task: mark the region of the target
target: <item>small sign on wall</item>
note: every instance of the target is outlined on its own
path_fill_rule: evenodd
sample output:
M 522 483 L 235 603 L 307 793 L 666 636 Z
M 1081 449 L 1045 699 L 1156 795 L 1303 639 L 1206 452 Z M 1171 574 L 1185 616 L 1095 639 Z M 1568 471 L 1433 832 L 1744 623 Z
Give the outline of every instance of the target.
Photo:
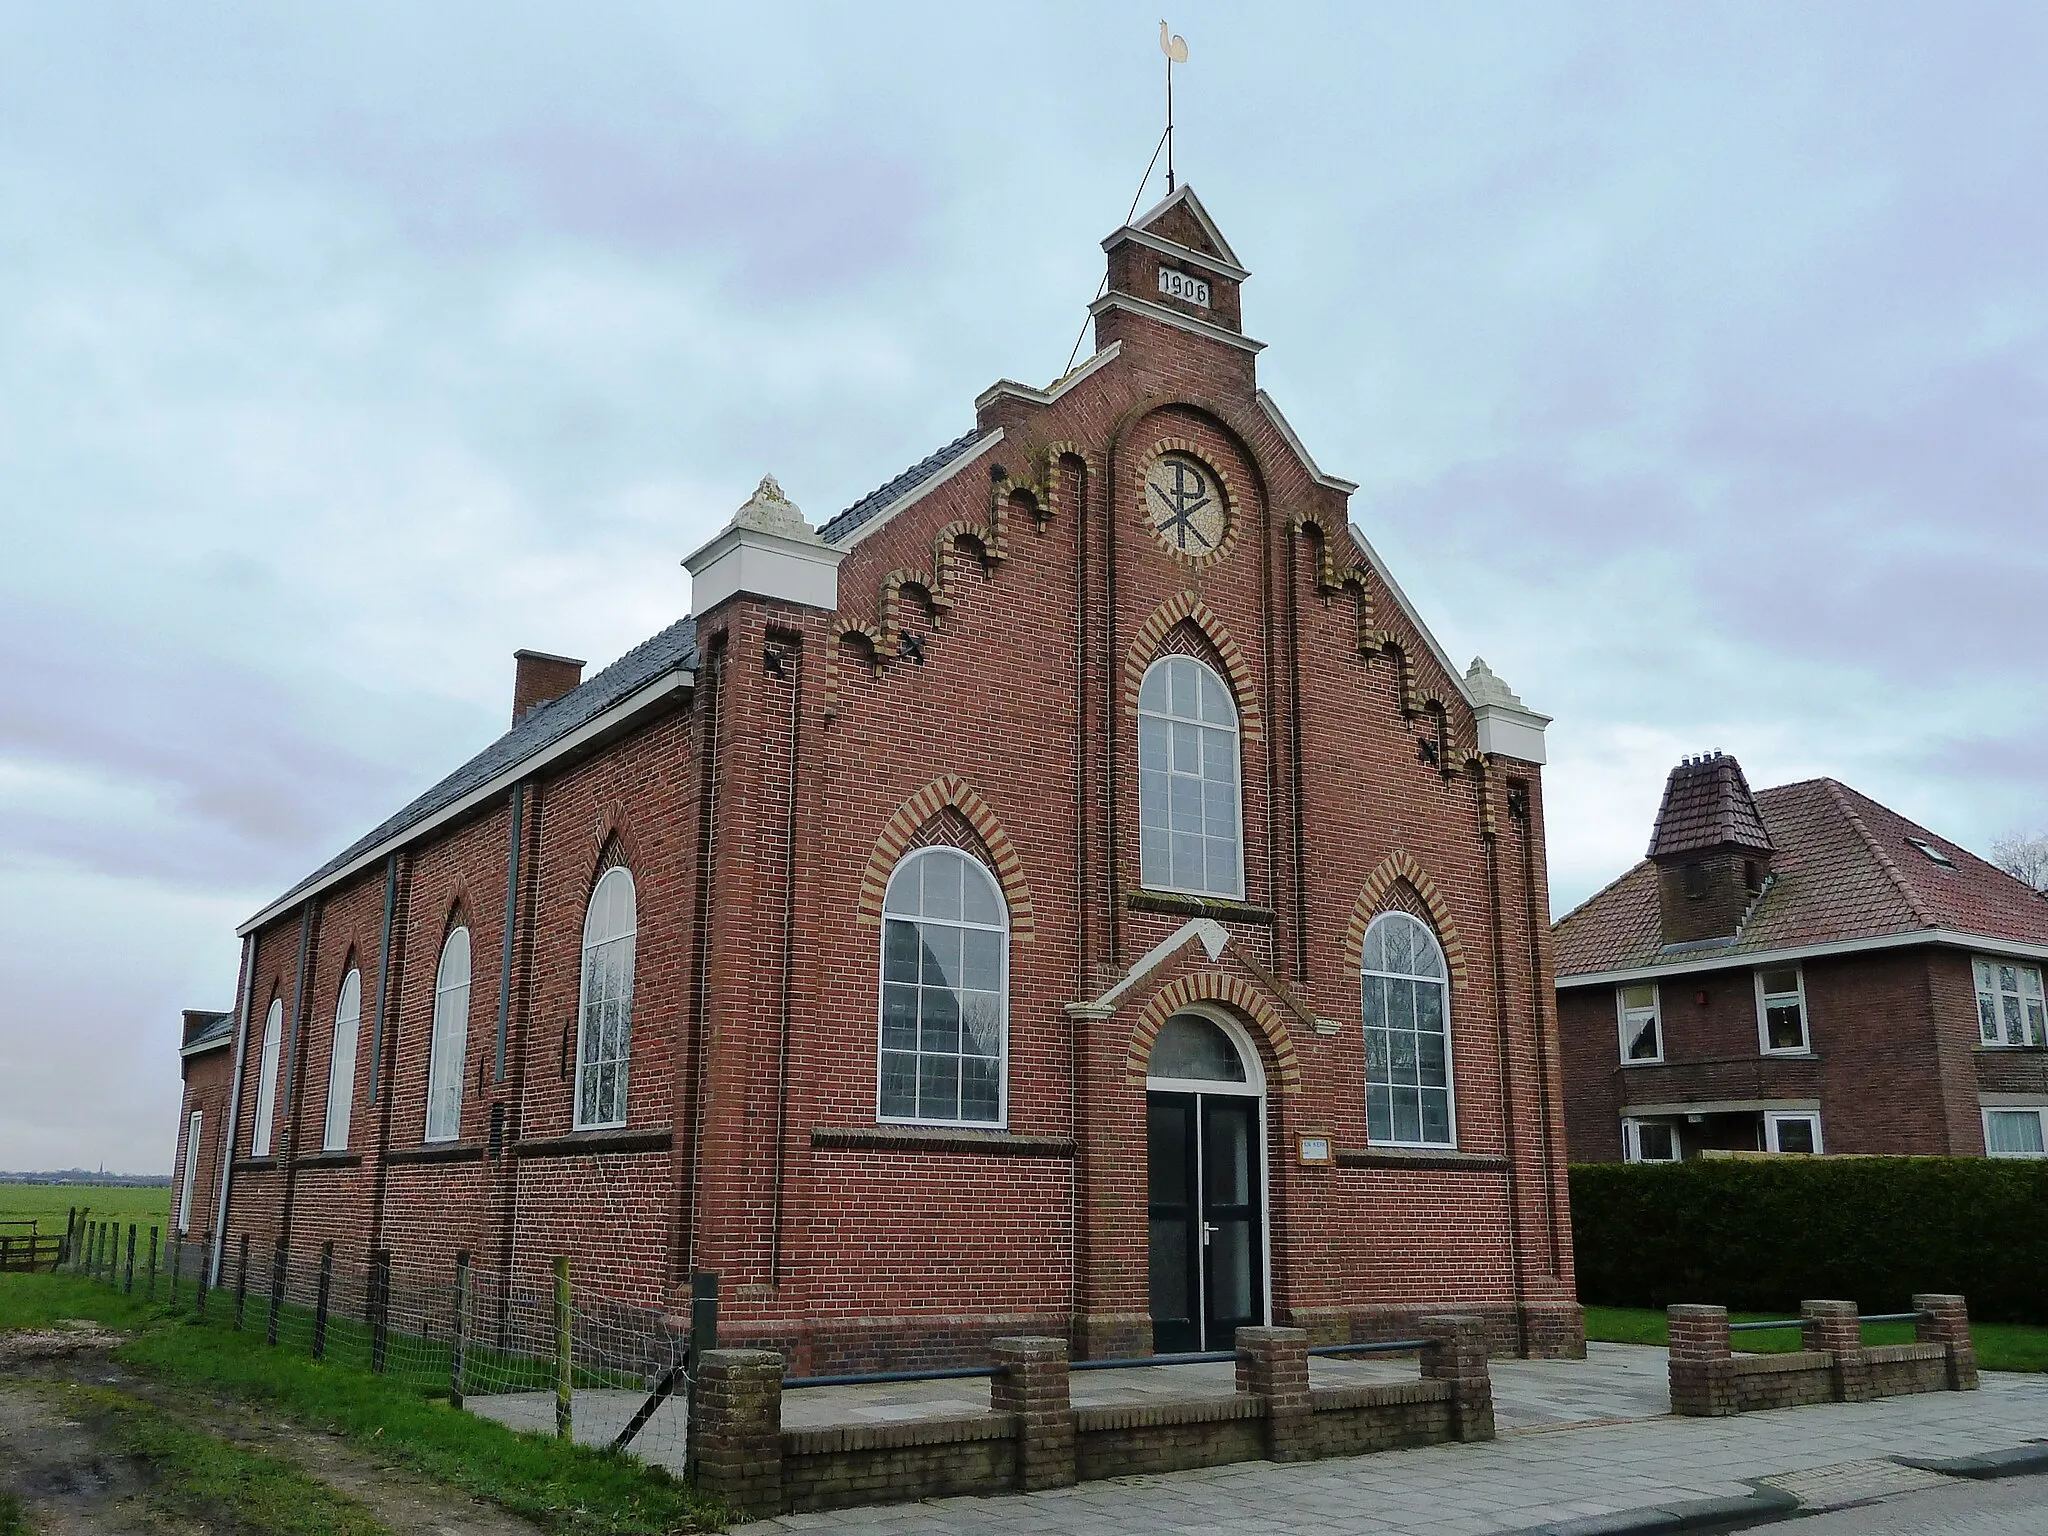
M 1331 1140 L 1327 1135 L 1302 1133 L 1298 1138 L 1298 1161 L 1304 1166 L 1324 1166 L 1335 1162 Z
M 1162 267 L 1158 273 L 1158 291 L 1163 295 L 1206 308 L 1211 305 L 1211 289 L 1208 281 Z

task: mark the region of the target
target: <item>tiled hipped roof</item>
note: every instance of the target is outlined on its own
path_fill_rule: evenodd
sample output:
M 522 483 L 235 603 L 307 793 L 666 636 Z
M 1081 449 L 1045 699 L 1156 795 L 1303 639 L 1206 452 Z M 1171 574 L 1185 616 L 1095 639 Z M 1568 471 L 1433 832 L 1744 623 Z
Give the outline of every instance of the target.
M 2023 883 L 1843 784 L 1828 778 L 1764 789 L 1753 797 L 1761 824 L 1774 848 L 1770 881 L 1733 945 L 1716 951 L 1716 957 L 1825 944 L 1938 928 L 2027 943 L 2048 944 L 2048 901 Z M 1557 977 L 1697 962 L 1697 955 L 1662 957 L 1657 867 L 1646 859 L 1560 920 L 1555 927 Z M 1944 867 L 1908 840 L 1925 841 L 1951 862 Z
M 1717 753 L 1685 761 L 1672 770 L 1647 855 L 1652 859 L 1731 846 L 1768 853 L 1774 846 L 1736 758 Z
M 977 428 L 962 435 L 861 498 L 821 526 L 818 535 L 828 543 L 841 540 L 897 500 L 958 459 L 980 440 L 981 434 Z

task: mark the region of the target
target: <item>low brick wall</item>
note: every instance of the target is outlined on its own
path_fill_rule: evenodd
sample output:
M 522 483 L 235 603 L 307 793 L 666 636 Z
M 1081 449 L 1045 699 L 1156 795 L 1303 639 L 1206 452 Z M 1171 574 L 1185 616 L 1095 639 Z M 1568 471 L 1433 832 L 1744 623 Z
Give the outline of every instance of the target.
M 1673 1306 L 1668 1309 L 1671 1405 L 1675 1415 L 1714 1416 L 1931 1391 L 1975 1389 L 1978 1376 L 1963 1297 L 1931 1294 L 1913 1297 L 1918 1341 L 1911 1345 L 1863 1346 L 1855 1304 L 1842 1301 L 1808 1301 L 1801 1306 L 1802 1351 L 1770 1355 L 1733 1355 L 1726 1309 L 1712 1306 Z
M 712 1351 L 702 1356 L 690 1416 L 690 1469 L 700 1488 L 747 1515 L 823 1510 L 853 1505 L 1053 1487 L 1110 1476 L 1175 1471 L 1255 1459 L 1300 1460 L 1451 1440 L 1491 1439 L 1494 1429 L 1485 1322 L 1475 1317 L 1421 1319 L 1418 1331 L 1431 1342 L 1421 1353 L 1417 1381 L 1316 1390 L 1308 1388 L 1307 1335 L 1299 1329 L 1239 1329 L 1235 1394 L 1076 1409 L 1071 1406 L 1066 1341 L 1052 1338 L 997 1339 L 990 1412 L 949 1418 L 791 1430 L 781 1429 L 782 1360 L 759 1349 Z

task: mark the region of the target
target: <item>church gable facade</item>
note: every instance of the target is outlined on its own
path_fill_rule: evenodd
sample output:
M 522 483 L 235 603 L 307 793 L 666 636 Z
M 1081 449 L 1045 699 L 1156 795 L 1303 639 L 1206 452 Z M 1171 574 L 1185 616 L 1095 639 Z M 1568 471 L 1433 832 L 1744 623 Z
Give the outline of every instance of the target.
M 1480 663 L 1463 676 L 1445 658 L 1348 515 L 1349 484 L 1320 472 L 1255 378 L 1259 344 L 1242 333 L 1238 258 L 1186 188 L 1110 238 L 1093 356 L 1047 390 L 1001 381 L 979 398 L 973 430 L 815 529 L 770 481 L 690 560 L 697 612 L 585 683 L 578 663 L 521 652 L 520 715 L 508 736 L 248 925 L 216 1262 L 336 1243 L 338 1260 L 437 1275 L 460 1253 L 530 1284 L 567 1252 L 584 1286 L 677 1311 L 695 1272 L 721 1276 L 721 1336 L 783 1348 L 795 1373 L 983 1358 L 993 1336 L 1053 1332 L 1090 1357 L 1229 1347 L 1236 1326 L 1292 1322 L 1329 1341 L 1408 1335 L 1417 1314 L 1453 1306 L 1490 1317 L 1502 1351 L 1579 1350 L 1551 993 L 1541 788 L 1543 724 Z

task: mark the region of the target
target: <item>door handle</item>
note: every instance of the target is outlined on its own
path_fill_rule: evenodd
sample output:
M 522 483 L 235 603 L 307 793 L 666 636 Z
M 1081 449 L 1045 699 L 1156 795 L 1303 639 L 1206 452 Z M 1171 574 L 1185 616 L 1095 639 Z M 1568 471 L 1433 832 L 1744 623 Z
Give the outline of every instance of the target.
M 1202 1241 L 1204 1246 L 1208 1245 L 1212 1238 L 1219 1230 L 1218 1224 L 1205 1221 L 1202 1225 Z

